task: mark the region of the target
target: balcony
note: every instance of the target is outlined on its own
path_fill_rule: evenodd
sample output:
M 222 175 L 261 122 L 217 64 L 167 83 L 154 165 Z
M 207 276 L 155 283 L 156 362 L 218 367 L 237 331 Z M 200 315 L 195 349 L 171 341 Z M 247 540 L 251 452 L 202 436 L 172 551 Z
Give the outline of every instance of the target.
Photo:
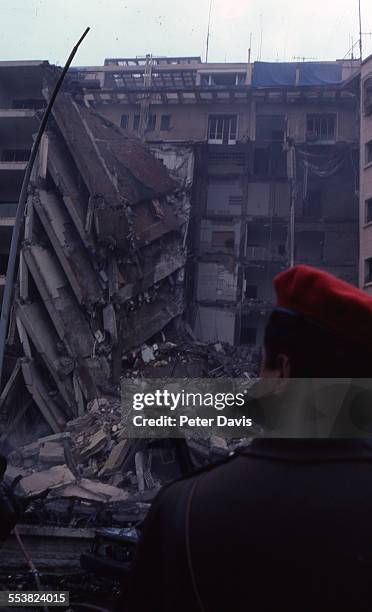
M 27 166 L 27 162 L 21 161 L 0 161 L 0 171 L 20 172 L 24 172 Z
M 7 108 L 0 108 L 0 119 L 12 119 L 27 118 L 31 118 L 31 119 L 35 118 L 36 112 L 34 109 L 27 109 Z

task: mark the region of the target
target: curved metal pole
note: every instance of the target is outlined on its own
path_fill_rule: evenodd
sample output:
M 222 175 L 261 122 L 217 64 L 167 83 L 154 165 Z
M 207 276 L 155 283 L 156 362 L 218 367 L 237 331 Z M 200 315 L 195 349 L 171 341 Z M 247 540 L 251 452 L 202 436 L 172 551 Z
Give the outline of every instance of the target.
M 7 268 L 6 279 L 1 313 L 0 326 L 0 390 L 1 386 L 8 323 L 12 300 L 14 280 L 16 268 L 16 263 L 21 231 L 27 199 L 28 186 L 33 166 L 41 140 L 43 134 L 55 100 L 60 89 L 65 76 L 76 53 L 78 48 L 90 29 L 88 26 L 71 52 L 56 84 L 42 119 L 37 135 L 33 144 L 23 180 L 16 213 Z

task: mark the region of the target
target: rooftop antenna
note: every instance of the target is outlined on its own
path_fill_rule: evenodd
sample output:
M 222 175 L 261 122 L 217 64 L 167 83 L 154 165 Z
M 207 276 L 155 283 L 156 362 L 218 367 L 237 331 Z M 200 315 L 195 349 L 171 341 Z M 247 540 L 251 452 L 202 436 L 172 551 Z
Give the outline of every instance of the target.
M 362 26 L 361 7 L 361 0 L 358 0 L 359 16 L 359 45 L 360 57 L 360 61 L 362 61 Z
M 261 60 L 262 54 L 262 50 L 263 32 L 263 28 L 262 13 L 260 16 L 261 27 L 260 28 L 260 41 L 259 52 L 259 56 L 258 58 L 260 62 Z
M 211 21 L 212 6 L 213 0 L 210 0 L 209 11 L 208 26 L 206 44 L 206 57 L 205 61 L 206 63 L 208 62 L 209 46 L 210 31 Z
M 251 61 L 251 57 L 252 41 L 252 33 L 251 31 L 249 41 L 248 58 L 248 63 L 249 65 Z

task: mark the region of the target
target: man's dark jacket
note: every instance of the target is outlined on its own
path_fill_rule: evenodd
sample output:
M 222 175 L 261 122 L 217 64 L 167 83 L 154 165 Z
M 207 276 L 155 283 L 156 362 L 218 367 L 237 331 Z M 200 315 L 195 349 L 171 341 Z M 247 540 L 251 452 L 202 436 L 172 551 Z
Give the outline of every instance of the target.
M 147 517 L 133 577 L 131 611 L 136 612 L 259 612 L 263 611 L 290 612 L 372 611 L 372 442 L 360 440 L 306 440 L 257 440 L 247 449 L 227 461 L 172 484 L 159 494 Z

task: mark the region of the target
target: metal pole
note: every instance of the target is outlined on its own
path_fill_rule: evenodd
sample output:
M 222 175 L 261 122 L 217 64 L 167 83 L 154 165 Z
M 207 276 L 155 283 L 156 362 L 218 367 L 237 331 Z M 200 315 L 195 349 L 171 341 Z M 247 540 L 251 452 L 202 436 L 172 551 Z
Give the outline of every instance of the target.
M 69 67 L 81 43 L 90 29 L 88 26 L 71 52 L 56 84 L 42 119 L 37 135 L 33 144 L 23 180 L 16 213 L 7 268 L 6 279 L 1 313 L 0 328 L 0 390 L 1 386 L 6 340 L 9 317 L 12 302 L 14 278 L 15 277 L 16 265 L 21 230 L 23 222 L 27 198 L 28 186 L 33 166 L 44 130 L 52 110 L 53 105 Z
M 362 61 L 362 26 L 361 7 L 361 0 L 358 1 L 359 13 L 359 42 L 360 58 L 361 63 Z
M 211 21 L 212 1 L 214 0 L 210 0 L 209 12 L 208 25 L 207 35 L 206 44 L 206 57 L 205 62 L 208 63 L 209 47 L 210 29 Z
M 290 246 L 289 251 L 290 259 L 289 263 L 290 267 L 293 267 L 295 262 L 295 210 L 296 188 L 296 170 L 295 149 L 293 143 L 291 143 L 290 150 L 289 149 L 291 174 L 290 183 L 290 207 L 289 240 L 289 244 Z

